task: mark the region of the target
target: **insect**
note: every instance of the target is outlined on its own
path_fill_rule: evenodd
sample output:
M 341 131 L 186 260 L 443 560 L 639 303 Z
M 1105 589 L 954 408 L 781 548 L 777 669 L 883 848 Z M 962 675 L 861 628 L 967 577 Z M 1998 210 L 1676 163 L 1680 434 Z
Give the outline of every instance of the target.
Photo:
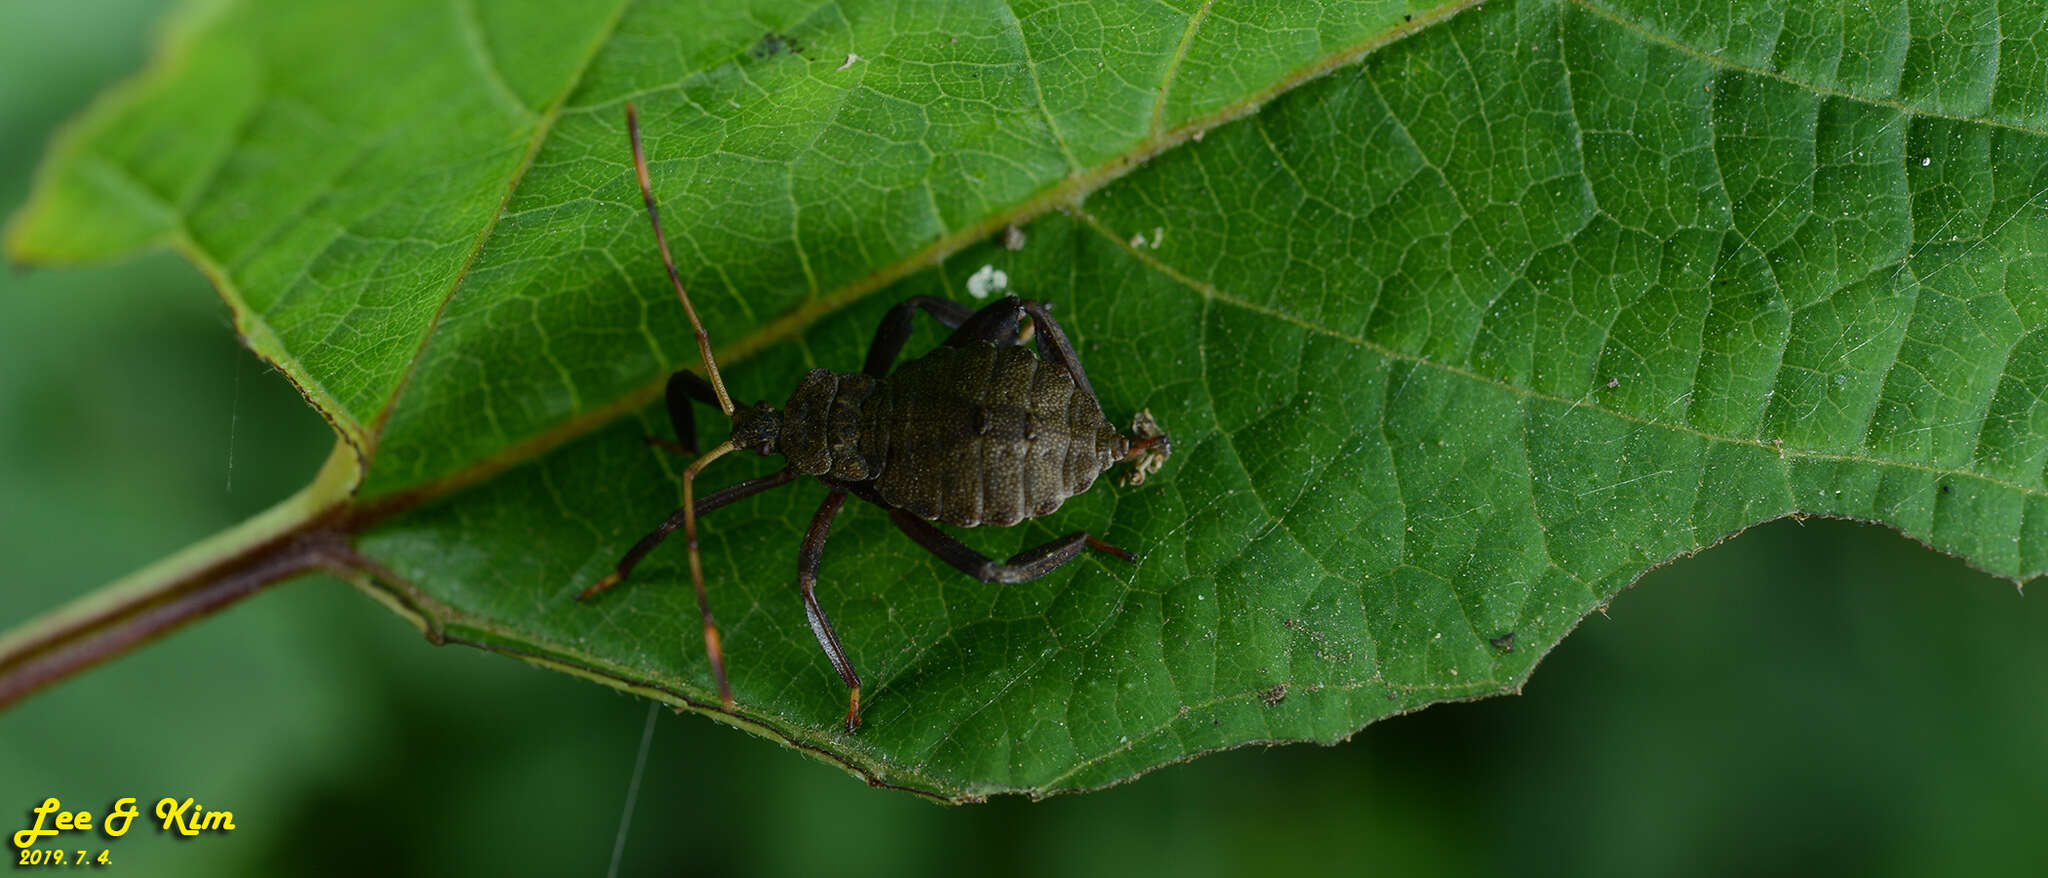
M 819 568 L 829 529 L 849 495 L 882 507 L 900 530 L 947 564 L 988 583 L 1018 583 L 1044 576 L 1090 548 L 1130 561 L 1132 555 L 1085 532 L 1072 532 L 997 563 L 938 528 L 936 521 L 963 527 L 1006 526 L 1051 513 L 1117 463 L 1132 461 L 1131 483 L 1156 470 L 1171 450 L 1169 439 L 1144 412 L 1127 437 L 1110 426 L 1069 341 L 1045 304 L 1010 296 L 976 311 L 949 300 L 919 295 L 894 306 L 882 320 L 861 372 L 809 371 L 780 410 L 765 402 L 737 408 L 722 383 L 705 330 L 685 290 L 665 239 L 631 103 L 626 106 L 627 124 L 635 171 L 666 271 L 695 332 L 707 377 L 678 370 L 666 384 L 666 404 L 681 450 L 695 457 L 683 474 L 683 506 L 629 549 L 612 572 L 578 594 L 582 601 L 624 580 L 646 555 L 678 528 L 683 530 L 710 663 L 726 710 L 733 707 L 718 630 L 708 602 L 696 530 L 696 517 L 808 474 L 830 488 L 799 545 L 798 578 L 807 620 L 822 650 L 849 689 L 846 728 L 859 726 L 862 681 L 815 593 Z M 694 498 L 694 480 L 709 463 L 738 449 L 785 457 L 786 468 Z M 892 368 L 910 336 L 914 311 L 922 311 L 954 331 L 937 349 Z M 715 405 L 732 421 L 728 440 L 697 457 L 694 403 Z M 1037 354 L 1025 345 L 1036 335 Z

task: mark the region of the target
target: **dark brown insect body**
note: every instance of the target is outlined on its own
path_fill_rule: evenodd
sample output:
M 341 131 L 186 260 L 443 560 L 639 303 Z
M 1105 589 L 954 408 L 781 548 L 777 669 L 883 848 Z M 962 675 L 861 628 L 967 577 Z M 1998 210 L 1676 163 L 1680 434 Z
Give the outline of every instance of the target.
M 1171 446 L 1142 412 L 1132 439 L 1112 429 L 1071 346 L 1045 304 L 1010 296 L 975 312 L 951 300 L 920 296 L 895 305 L 881 323 L 862 372 L 811 371 L 779 410 L 765 402 L 736 409 L 725 392 L 704 332 L 668 254 L 630 106 L 628 116 L 636 169 L 665 264 L 695 330 L 710 380 L 686 371 L 671 376 L 667 404 L 680 446 L 695 455 L 694 402 L 716 405 L 733 420 L 729 440 L 693 462 L 684 474 L 684 506 L 630 549 L 611 574 L 580 593 L 584 599 L 622 580 L 645 555 L 677 528 L 685 529 L 710 661 L 725 705 L 732 707 L 717 629 L 706 597 L 695 534 L 695 517 L 808 474 L 830 487 L 798 551 L 798 577 L 807 616 L 820 645 L 850 690 L 846 725 L 857 727 L 861 681 L 814 592 L 825 535 L 849 493 L 886 509 L 899 529 L 951 566 L 987 582 L 1021 582 L 1047 574 L 1091 547 L 1130 561 L 1130 555 L 1083 532 L 1073 532 L 997 563 L 935 527 L 933 520 L 964 527 L 1010 525 L 1057 510 L 1067 498 L 1086 490 L 1114 464 L 1134 459 L 1139 476 L 1156 468 Z M 738 449 L 785 456 L 788 466 L 693 500 L 693 479 L 711 460 Z M 954 331 L 938 349 L 895 366 L 919 309 Z M 1035 333 L 1037 353 L 1025 345 Z
M 870 482 L 883 503 L 927 519 L 964 527 L 1007 526 L 1057 510 L 1067 497 L 1086 491 L 1103 472 L 1129 455 L 1132 441 L 1109 426 L 1094 395 L 1082 392 L 1066 369 L 1048 365 L 1027 348 L 976 342 L 941 348 L 903 364 L 887 377 L 813 370 L 783 408 L 778 443 L 753 450 L 783 454 L 796 472 L 844 482 Z M 1013 299 L 997 305 L 1023 311 L 1023 302 Z

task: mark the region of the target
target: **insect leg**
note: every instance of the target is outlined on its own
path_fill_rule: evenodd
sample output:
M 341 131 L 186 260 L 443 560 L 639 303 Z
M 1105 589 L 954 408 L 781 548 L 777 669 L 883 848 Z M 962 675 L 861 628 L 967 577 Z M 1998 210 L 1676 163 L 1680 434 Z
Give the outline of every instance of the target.
M 955 332 L 944 342 L 944 346 L 953 347 L 976 341 L 986 342 L 1000 348 L 1019 343 L 1021 337 L 1019 327 L 1023 315 L 1022 300 L 1015 296 L 1008 296 L 984 307 L 956 327 Z
M 1018 553 L 1002 563 L 998 563 L 942 531 L 935 525 L 905 510 L 891 507 L 889 511 L 890 517 L 903 532 L 937 557 L 959 570 L 982 581 L 1005 584 L 1026 582 L 1048 574 L 1074 558 L 1085 548 L 1093 547 L 1128 560 L 1133 560 L 1130 555 L 1084 532 L 1074 532 Z
M 1032 317 L 1039 334 L 1037 341 L 1041 356 L 1048 361 L 1058 362 L 1066 368 L 1083 394 L 1094 398 L 1094 392 L 1084 370 L 1059 324 L 1054 319 L 1044 303 L 1032 300 L 1023 300 L 1021 308 Z
M 682 369 L 671 376 L 666 387 L 666 407 L 676 438 L 672 451 L 679 450 L 694 458 L 699 452 L 692 402 L 716 406 L 717 400 L 714 389 L 703 377 Z M 667 448 L 667 443 L 650 438 L 651 443 Z
M 625 579 L 642 559 L 676 530 L 683 527 L 685 517 L 682 509 L 678 508 L 672 515 L 654 530 L 641 538 L 620 561 L 613 572 L 578 594 L 578 601 L 585 600 Z M 798 477 L 792 470 L 782 470 L 768 475 L 734 484 L 695 501 L 695 515 L 701 516 L 723 506 L 787 483 Z
M 820 506 L 802 542 L 798 557 L 798 574 L 807 617 L 811 628 L 823 651 L 850 690 L 849 702 L 845 720 L 847 731 L 858 729 L 861 686 L 861 680 L 828 617 L 817 601 L 815 589 L 824 544 L 834 519 L 843 506 L 848 492 L 842 488 L 834 488 Z
M 683 508 L 684 526 L 690 570 L 703 624 L 703 634 L 708 657 L 724 708 L 729 711 L 733 708 L 733 700 L 724 667 L 721 641 L 707 597 L 695 524 L 695 511 L 693 498 L 694 480 L 709 463 L 737 448 L 732 442 L 727 440 L 687 466 L 682 478 L 684 498 Z
M 970 317 L 972 312 L 965 306 L 950 300 L 929 296 L 915 296 L 896 305 L 885 315 L 877 330 L 864 365 L 864 372 L 876 378 L 886 377 L 890 367 L 899 355 L 911 335 L 912 312 L 921 309 L 948 328 L 958 327 Z

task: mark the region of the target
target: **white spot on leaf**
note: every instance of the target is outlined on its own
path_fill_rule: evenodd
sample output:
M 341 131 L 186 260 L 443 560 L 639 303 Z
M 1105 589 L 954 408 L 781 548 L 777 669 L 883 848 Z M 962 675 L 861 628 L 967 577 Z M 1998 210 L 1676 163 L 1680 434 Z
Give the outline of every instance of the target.
M 1007 274 L 991 265 L 985 264 L 967 280 L 967 288 L 970 295 L 977 299 L 987 298 L 991 293 L 1001 291 L 1007 288 L 1008 282 Z

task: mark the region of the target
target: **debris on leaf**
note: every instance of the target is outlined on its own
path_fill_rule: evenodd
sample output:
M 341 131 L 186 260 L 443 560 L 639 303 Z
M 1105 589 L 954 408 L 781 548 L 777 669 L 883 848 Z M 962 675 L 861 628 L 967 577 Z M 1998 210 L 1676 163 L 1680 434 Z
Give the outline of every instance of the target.
M 774 32 L 768 32 L 756 44 L 751 53 L 756 58 L 762 58 L 789 53 L 801 54 L 801 48 L 795 39 L 786 35 Z
M 1121 484 L 1131 488 L 1142 485 L 1148 476 L 1159 471 L 1172 453 L 1171 442 L 1148 410 L 1142 410 L 1135 416 L 1132 428 L 1134 438 L 1142 442 L 1146 440 L 1156 440 L 1137 455 L 1120 479 Z
M 985 299 L 992 293 L 1008 289 L 1008 274 L 986 263 L 967 280 L 967 288 L 970 295 L 977 299 Z

